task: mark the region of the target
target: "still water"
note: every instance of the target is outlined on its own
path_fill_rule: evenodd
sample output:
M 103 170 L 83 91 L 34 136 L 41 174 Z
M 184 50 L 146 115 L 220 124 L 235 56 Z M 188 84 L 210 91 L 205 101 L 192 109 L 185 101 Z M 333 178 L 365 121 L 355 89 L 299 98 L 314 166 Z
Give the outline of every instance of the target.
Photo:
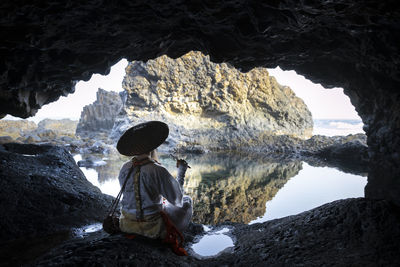
M 187 172 L 184 185 L 185 193 L 191 196 L 193 200 L 193 221 L 204 225 L 206 235 L 201 237 L 192 245 L 190 249 L 196 257 L 212 257 L 233 247 L 234 243 L 229 234 L 230 230 L 222 224 L 228 221 L 252 224 L 296 214 L 335 200 L 347 198 L 364 196 L 364 188 L 367 182 L 366 174 L 362 176 L 345 173 L 336 169 L 327 167 L 314 167 L 300 160 L 286 159 L 276 159 L 238 155 L 218 154 L 205 154 L 207 155 L 188 156 L 186 159 L 191 167 Z M 101 189 L 103 193 L 116 196 L 120 190 L 118 179 L 119 169 L 128 158 L 101 158 L 99 154 L 97 160 L 94 160 L 96 166 L 92 168 L 81 167 L 82 171 L 90 182 Z M 174 161 L 168 157 L 160 157 L 161 162 L 176 178 L 177 172 Z M 74 155 L 77 162 L 82 159 L 82 155 Z M 206 226 L 220 224 L 221 226 L 213 229 Z M 84 236 L 86 229 L 81 234 Z
M 184 187 L 185 193 L 192 197 L 194 205 L 193 221 L 206 225 L 214 225 L 228 221 L 250 224 L 297 214 L 335 200 L 353 197 L 364 197 L 364 188 L 367 182 L 367 177 L 346 173 L 333 168 L 325 167 L 314 167 L 300 160 L 286 159 L 276 159 L 238 155 L 219 154 L 189 155 L 186 159 L 191 167 L 187 172 Z M 127 158 L 105 159 L 99 158 L 99 162 L 107 162 L 92 168 L 81 168 L 88 180 L 101 189 L 103 193 L 116 196 L 120 189 L 117 177 L 121 166 Z M 161 162 L 175 177 L 177 173 L 174 161 L 168 157 L 160 157 Z M 76 154 L 75 159 L 79 160 L 83 157 Z

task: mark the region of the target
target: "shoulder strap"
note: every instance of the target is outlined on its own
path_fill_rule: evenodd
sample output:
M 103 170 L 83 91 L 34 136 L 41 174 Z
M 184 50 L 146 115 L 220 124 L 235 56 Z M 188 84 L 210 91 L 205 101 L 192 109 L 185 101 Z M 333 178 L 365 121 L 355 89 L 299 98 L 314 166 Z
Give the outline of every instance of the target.
M 123 186 L 122 186 L 120 191 L 117 196 L 114 200 L 112 204 L 108 213 L 108 215 L 109 215 L 113 216 L 115 212 L 123 192 L 126 186 L 128 180 L 135 166 L 132 163 L 132 166 L 129 171 L 125 179 Z
M 122 186 L 120 191 L 116 198 L 114 200 L 107 214 L 107 216 L 113 216 L 118 206 L 118 204 L 122 195 L 124 191 L 128 180 L 135 167 L 138 167 L 135 176 L 139 181 L 140 175 L 140 167 L 149 163 L 154 162 L 150 159 L 146 159 L 142 161 L 138 161 L 134 158 L 132 162 L 132 166 L 129 171 L 125 179 L 123 186 Z M 140 208 L 136 210 L 139 210 L 141 214 L 140 216 L 143 218 L 143 213 L 141 205 L 140 192 L 140 187 L 138 187 L 139 190 L 137 194 L 136 191 L 136 185 L 135 188 L 136 204 L 138 208 L 138 203 L 140 203 Z M 139 196 L 140 201 L 137 201 L 137 196 Z

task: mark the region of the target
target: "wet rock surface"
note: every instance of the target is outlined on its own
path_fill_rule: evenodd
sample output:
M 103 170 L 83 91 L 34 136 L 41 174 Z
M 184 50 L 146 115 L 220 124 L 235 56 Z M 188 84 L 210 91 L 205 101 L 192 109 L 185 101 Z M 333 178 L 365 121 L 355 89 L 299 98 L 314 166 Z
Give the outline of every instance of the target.
M 231 251 L 212 258 L 198 259 L 191 255 L 187 257 L 179 257 L 172 253 L 170 249 L 156 241 L 146 240 L 139 238 L 132 240 L 120 235 L 110 236 L 101 231 L 79 240 L 73 240 L 53 250 L 36 261 L 34 265 L 44 266 L 59 265 L 88 265 L 92 266 L 101 265 L 114 266 L 129 265 L 186 266 L 261 266 L 280 266 L 284 265 L 293 266 L 350 266 L 354 265 L 373 266 L 397 266 L 400 259 L 400 246 L 398 242 L 400 235 L 400 214 L 398 208 L 385 201 L 368 200 L 361 198 L 355 199 L 339 200 L 300 214 L 253 225 L 229 224 L 233 229 L 232 234 L 235 240 L 235 246 Z M 192 228 L 189 235 L 201 234 L 201 230 Z
M 0 220 L 1 231 L 0 236 L 2 243 L 10 240 L 40 236 L 66 230 L 103 219 L 106 210 L 113 198 L 102 194 L 100 190 L 89 182 L 76 164 L 70 153 L 65 148 L 49 145 L 28 145 L 9 143 L 0 146 L 0 162 L 1 166 L 0 173 L 0 209 L 3 215 Z

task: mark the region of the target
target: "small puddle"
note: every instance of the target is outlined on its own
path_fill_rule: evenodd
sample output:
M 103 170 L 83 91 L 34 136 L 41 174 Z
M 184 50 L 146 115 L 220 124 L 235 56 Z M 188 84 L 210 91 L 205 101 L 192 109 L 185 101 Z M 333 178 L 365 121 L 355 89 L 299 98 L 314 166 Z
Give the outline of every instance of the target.
M 209 227 L 204 226 L 204 228 L 207 233 L 205 236 L 201 237 L 199 241 L 191 246 L 191 248 L 197 256 L 206 257 L 210 257 L 215 256 L 226 249 L 234 246 L 232 238 L 225 234 L 230 232 L 230 228 L 224 228 L 217 231 L 210 231 Z
M 102 229 L 102 225 L 101 223 L 98 223 L 89 225 L 79 228 L 75 228 L 73 231 L 73 235 L 76 237 L 84 238 L 87 235 L 94 232 L 100 231 Z

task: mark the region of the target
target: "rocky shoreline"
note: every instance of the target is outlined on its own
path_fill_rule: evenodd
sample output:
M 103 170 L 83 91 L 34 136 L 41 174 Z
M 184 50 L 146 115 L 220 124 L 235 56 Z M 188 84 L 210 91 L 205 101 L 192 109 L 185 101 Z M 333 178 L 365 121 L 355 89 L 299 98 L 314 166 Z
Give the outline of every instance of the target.
M 87 235 L 84 239 L 74 239 L 71 233 L 72 229 L 92 223 L 100 223 L 113 197 L 102 194 L 99 189 L 88 182 L 70 154 L 67 148 L 48 144 L 27 144 L 9 143 L 0 145 L 1 179 L 1 209 L 7 215 L 0 220 L 2 241 L 0 245 L 1 260 L 10 263 L 27 263 L 44 253 L 50 253 L 42 257 L 36 264 L 45 266 L 54 264 L 58 261 L 61 265 L 77 264 L 85 259 L 90 261 L 94 260 L 93 255 L 104 254 L 103 249 L 109 250 L 110 257 L 120 259 L 121 265 L 128 259 L 133 259 L 134 265 L 141 262 L 152 263 L 171 264 L 179 259 L 179 263 L 188 263 L 196 265 L 207 264 L 237 264 L 231 261 L 232 256 L 220 256 L 212 260 L 198 261 L 195 257 L 178 258 L 171 252 L 163 246 L 157 245 L 153 242 L 140 244 L 136 242 L 130 243 L 122 237 L 108 237 L 102 231 Z M 315 150 L 301 151 L 301 146 L 292 146 L 297 148 L 291 156 L 301 158 L 317 164 L 326 164 L 331 162 L 329 158 L 313 157 L 320 154 L 323 148 L 330 151 L 327 140 L 333 141 L 331 146 L 336 147 L 341 141 L 346 146 L 346 140 L 359 140 L 350 136 L 344 137 L 313 139 Z M 235 229 L 232 233 L 237 241 L 243 233 L 248 233 L 252 236 L 259 236 L 259 230 L 253 226 L 247 226 L 239 224 L 233 224 Z M 245 242 L 239 241 L 235 245 L 234 259 L 242 259 L 244 254 L 248 253 L 250 258 L 249 248 L 242 251 Z M 29 240 L 41 244 L 41 250 L 28 253 L 26 259 L 22 258 L 19 251 L 23 248 L 32 250 Z M 191 230 L 186 235 L 189 242 L 193 240 L 193 236 L 203 233 L 200 226 L 192 225 Z M 130 248 L 137 250 L 136 256 L 120 254 Z M 157 252 L 152 252 L 150 259 L 138 257 L 139 253 L 149 254 L 155 247 Z M 288 157 L 286 153 L 274 151 L 275 157 Z M 97 251 L 91 256 L 84 256 L 79 253 L 87 253 L 93 250 Z M 102 259 L 107 263 L 106 255 L 99 258 L 98 263 Z M 282 229 L 293 229 L 290 223 Z M 318 225 L 318 213 L 314 219 Z M 51 248 L 61 246 L 57 249 L 49 252 Z M 358 203 L 367 200 L 353 200 Z M 305 220 L 300 216 L 298 222 Z M 261 225 L 269 225 L 269 221 Z M 277 257 L 276 262 L 282 262 Z M 332 207 L 338 206 L 337 202 Z M 337 212 L 348 212 L 341 210 Z M 118 246 L 114 247 L 117 241 Z M 73 251 L 65 254 L 69 250 Z M 12 257 L 7 257 L 11 253 Z
M 123 266 L 151 265 L 164 266 L 291 266 L 397 266 L 400 259 L 400 247 L 397 241 L 400 236 L 400 213 L 397 207 L 385 201 L 369 200 L 362 198 L 336 201 L 300 214 L 258 224 L 248 225 L 226 223 L 232 230 L 231 234 L 236 241 L 235 246 L 214 257 L 206 258 L 199 258 L 192 254 L 186 257 L 177 256 L 159 242 L 141 238 L 130 240 L 122 235 L 109 236 L 102 231 L 91 234 L 86 238 L 71 240 L 51 251 L 34 262 L 31 266 L 51 266 L 55 265 L 70 266 L 90 265 Z M 190 246 L 191 236 L 202 233 L 198 226 L 193 225 L 190 232 L 184 233 Z
M 3 241 L 0 245 L 2 261 L 9 259 L 9 263 L 30 263 L 36 266 L 48 266 L 56 264 L 73 265 L 90 262 L 92 265 L 109 263 L 110 266 L 129 264 L 185 265 L 206 266 L 261 264 L 276 265 L 282 264 L 316 266 L 321 264 L 334 265 L 348 265 L 356 261 L 355 256 L 363 255 L 363 261 L 378 263 L 383 262 L 390 266 L 398 257 L 396 253 L 399 249 L 392 241 L 387 232 L 390 228 L 399 229 L 400 222 L 397 208 L 386 202 L 363 199 L 351 199 L 330 203 L 310 211 L 298 215 L 253 225 L 246 225 L 227 222 L 223 224 L 233 226 L 231 234 L 236 241 L 234 250 L 209 259 L 198 259 L 194 254 L 188 257 L 177 257 L 168 249 L 154 241 L 129 240 L 121 236 L 109 236 L 101 230 L 87 235 L 83 238 L 72 237 L 71 232 L 73 228 L 101 221 L 112 198 L 103 194 L 85 179 L 66 147 L 62 147 L 45 144 L 22 144 L 10 143 L 0 145 L 0 151 L 2 191 L 2 210 L 7 214 L 14 214 L 1 219 Z M 301 159 L 316 165 L 328 165 L 343 168 L 341 158 L 350 162 L 358 158 L 353 164 L 358 165 L 361 171 L 366 169 L 366 146 L 362 143 L 364 135 L 350 135 L 346 137 L 327 137 L 315 136 L 307 141 L 283 137 L 277 138 L 287 145 L 277 151 L 276 144 L 281 144 L 274 139 L 275 149 L 271 144 L 269 152 L 277 158 L 290 156 Z M 17 241 L 28 237 L 34 240 L 45 240 L 51 247 L 46 247 L 21 261 L 18 251 L 25 242 Z M 189 246 L 195 235 L 205 234 L 200 226 L 194 224 L 185 235 Z M 343 230 L 352 235 L 352 229 L 361 233 L 348 242 Z M 14 201 L 13 194 L 9 192 L 11 188 L 19 196 L 24 195 L 23 200 Z M 104 153 L 109 153 L 113 150 L 98 149 Z M 343 222 L 339 228 L 333 221 Z M 304 145 L 313 144 L 305 151 Z M 391 233 L 394 237 L 399 236 L 399 232 Z M 262 149 L 250 153 L 263 153 Z M 5 255 L 16 253 L 13 258 Z M 355 172 L 354 167 L 350 166 L 349 170 Z M 384 248 L 375 247 L 375 242 Z M 367 248 L 368 254 L 361 250 Z M 349 150 L 352 155 L 349 160 Z

